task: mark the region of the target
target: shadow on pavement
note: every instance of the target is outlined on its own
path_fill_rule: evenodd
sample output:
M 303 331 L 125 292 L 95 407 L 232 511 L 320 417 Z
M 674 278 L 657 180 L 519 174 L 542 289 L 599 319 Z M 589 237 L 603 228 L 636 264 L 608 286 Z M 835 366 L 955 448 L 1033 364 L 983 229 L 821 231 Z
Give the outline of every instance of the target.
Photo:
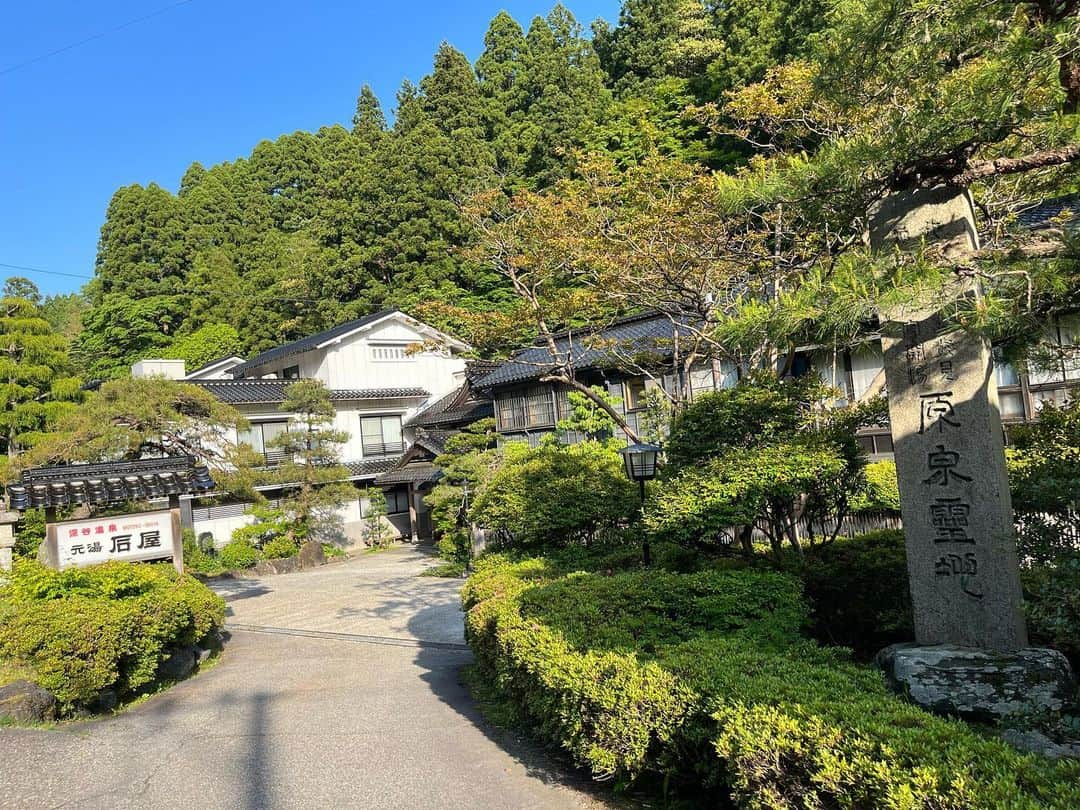
M 462 669 L 473 661 L 469 650 L 454 651 L 430 647 L 421 647 L 413 661 L 425 671 L 421 678 L 441 701 L 466 719 L 524 768 L 529 776 L 549 785 L 556 785 L 587 793 L 592 801 L 611 807 L 625 807 L 630 805 L 615 800 L 583 771 L 577 768 L 564 757 L 545 751 L 540 743 L 524 737 L 518 732 L 496 727 L 483 717 L 462 679 Z M 417 611 L 408 624 L 415 636 L 428 626 L 439 623 L 444 618 L 427 615 L 437 611 L 445 614 L 446 606 L 432 606 Z M 458 621 L 462 620 L 460 611 L 455 611 Z

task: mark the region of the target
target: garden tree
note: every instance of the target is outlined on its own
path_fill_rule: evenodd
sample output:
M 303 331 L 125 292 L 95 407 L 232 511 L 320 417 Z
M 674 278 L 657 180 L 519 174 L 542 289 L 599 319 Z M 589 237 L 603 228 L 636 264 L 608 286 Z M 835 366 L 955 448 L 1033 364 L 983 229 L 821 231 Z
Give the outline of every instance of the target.
M 362 491 L 360 497 L 366 500 L 367 506 L 363 518 L 364 539 L 367 544 L 375 548 L 384 548 L 389 546 L 391 538 L 389 528 L 384 522 L 387 512 L 387 503 L 385 494 L 381 488 L 368 487 Z
M 519 191 L 508 203 L 498 194 L 479 194 L 465 210 L 478 237 L 469 258 L 504 275 L 555 361 L 542 379 L 567 385 L 606 410 L 627 435 L 636 438 L 625 418 L 576 378 L 574 344 L 606 349 L 616 367 L 657 379 L 669 369 L 668 361 L 638 347 L 600 343 L 586 334 L 561 352 L 557 334 L 583 321 L 594 324 L 621 314 L 651 309 L 667 317 L 672 324 L 671 359 L 677 372 L 674 385 L 660 389 L 676 410 L 689 400 L 690 369 L 723 358 L 746 372 L 774 358 L 777 349 L 759 334 L 737 342 L 721 340 L 717 332 L 755 277 L 768 277 L 786 257 L 777 257 L 770 243 L 773 212 L 747 210 L 740 180 L 654 154 L 620 172 L 608 156 L 581 157 L 577 175 L 544 192 Z
M 144 457 L 190 455 L 219 471 L 235 465 L 237 457 L 230 435 L 247 427 L 246 419 L 237 411 L 198 386 L 161 378 L 126 378 L 105 382 L 81 404 L 64 415 L 50 432 L 19 460 L 20 467 L 139 459 Z
M 509 443 L 502 448 L 499 467 L 480 485 L 468 514 L 472 521 L 496 533 L 497 542 L 518 547 L 541 545 L 559 546 L 602 539 L 631 520 L 640 507 L 636 486 L 625 476 L 622 458 L 611 443 L 585 441 L 568 446 L 548 441 L 533 449 L 524 443 Z
M 810 60 L 774 68 L 762 83 L 735 93 L 716 117 L 771 154 L 746 173 L 748 198 L 757 195 L 756 207 L 783 208 L 786 224 L 775 245 L 778 253 L 802 254 L 771 281 L 781 292 L 766 312 L 751 298 L 736 321 L 746 331 L 765 325 L 798 341 L 845 345 L 862 338 L 878 313 L 922 296 L 932 296 L 961 323 L 1007 341 L 1030 342 L 1036 325 L 1066 306 L 1078 286 L 1077 263 L 1060 245 L 1028 244 L 1004 227 L 1018 203 L 1077 188 L 1080 120 L 1074 110 L 1068 76 L 1080 23 L 1074 4 L 982 3 L 972 2 L 919 4 L 881 0 L 836 3 L 826 32 L 818 37 Z M 935 189 L 971 190 L 985 221 L 981 230 L 989 236 L 981 250 L 956 263 L 935 248 L 870 254 L 862 242 L 862 231 L 870 229 L 872 243 L 885 220 L 874 213 L 892 208 L 896 217 L 922 204 L 926 192 Z M 980 282 L 981 295 L 973 299 L 958 278 Z M 797 244 L 787 233 L 816 233 L 817 237 Z
M 430 510 L 440 556 L 451 563 L 464 567 L 471 557 L 471 539 L 468 514 L 469 500 L 499 465 L 500 456 L 496 448 L 495 422 L 493 418 L 485 418 L 468 425 L 447 439 L 443 453 L 436 458 L 435 462 L 442 474 L 430 493 L 424 499 Z
M 289 430 L 276 437 L 272 443 L 273 448 L 284 451 L 285 459 L 275 476 L 288 486 L 282 507 L 290 518 L 293 539 L 299 542 L 312 539 L 329 539 L 340 536 L 342 519 L 339 510 L 344 503 L 356 497 L 356 490 L 348 481 L 350 473 L 340 462 L 338 447 L 348 439 L 348 433 L 333 428 L 335 413 L 328 389 L 319 380 L 301 380 L 288 385 L 280 409 L 290 415 Z
M 703 549 L 715 549 L 738 542 L 744 554 L 753 554 L 752 533 L 755 526 L 767 535 L 775 555 L 780 555 L 785 542 L 802 552 L 797 523 L 804 519 L 809 529 L 809 545 L 834 540 L 855 496 L 865 488 L 864 460 L 855 437 L 855 430 L 882 417 L 883 402 L 853 409 L 825 409 L 820 404 L 827 394 L 824 384 L 812 377 L 781 380 L 770 374 L 760 373 L 742 380 L 733 388 L 701 395 L 674 417 L 667 447 L 668 462 L 663 478 L 648 505 L 645 518 L 647 528 L 661 538 Z
M 75 377 L 73 365 L 67 354 L 67 342 L 46 320 L 39 304 L 41 297 L 35 285 L 26 279 L 15 277 L 6 281 L 0 303 L 0 428 L 0 452 L 11 459 L 41 439 L 82 397 L 80 380 Z
M 178 337 L 163 355 L 164 357 L 184 360 L 186 369 L 190 372 L 201 367 L 214 360 L 236 354 L 240 347 L 240 337 L 235 327 L 228 324 L 214 323 L 205 325 L 191 333 Z

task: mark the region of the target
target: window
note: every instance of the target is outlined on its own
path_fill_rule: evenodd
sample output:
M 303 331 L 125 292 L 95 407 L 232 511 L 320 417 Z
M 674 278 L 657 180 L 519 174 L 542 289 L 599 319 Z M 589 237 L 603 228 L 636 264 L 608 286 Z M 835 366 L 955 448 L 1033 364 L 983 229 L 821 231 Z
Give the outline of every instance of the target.
M 502 395 L 497 400 L 497 420 L 499 430 L 509 430 L 527 428 L 541 428 L 554 427 L 556 420 L 554 391 L 548 387 L 535 387 Z
M 255 451 L 262 454 L 268 463 L 276 463 L 282 461 L 285 455 L 284 451 L 274 446 L 274 440 L 281 435 L 288 432 L 288 421 L 274 421 L 270 422 L 252 423 L 248 430 L 238 432 L 238 442 L 249 444 Z
M 383 491 L 386 503 L 386 515 L 395 515 L 409 512 L 409 504 L 408 491 L 404 488 Z M 361 513 L 361 517 L 367 518 L 370 513 L 370 502 L 365 498 L 360 499 Z
M 624 381 L 624 394 L 625 409 L 628 411 L 633 411 L 642 409 L 646 407 L 646 401 L 645 397 L 646 389 L 646 383 L 644 378 L 635 378 Z
M 404 447 L 401 430 L 401 419 L 399 415 L 387 416 L 362 417 L 360 421 L 362 449 L 363 457 L 382 456 L 403 452 Z
M 282 370 L 282 379 L 300 379 L 300 370 L 298 365 L 293 365 Z
M 370 355 L 372 360 L 382 362 L 395 361 L 399 362 L 413 359 L 413 356 L 409 354 L 407 345 L 370 345 Z

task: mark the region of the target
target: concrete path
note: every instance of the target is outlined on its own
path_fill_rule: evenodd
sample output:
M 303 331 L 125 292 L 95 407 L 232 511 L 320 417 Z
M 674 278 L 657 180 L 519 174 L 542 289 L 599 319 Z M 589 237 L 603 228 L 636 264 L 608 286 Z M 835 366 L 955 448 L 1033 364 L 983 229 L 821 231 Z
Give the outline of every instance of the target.
M 118 716 L 94 722 L 66 724 L 54 730 L 0 728 L 0 806 L 7 808 L 320 808 L 574 808 L 599 806 L 580 780 L 527 743 L 490 727 L 479 717 L 457 675 L 470 656 L 463 644 L 457 582 L 416 576 L 430 561 L 415 548 L 403 548 L 304 573 L 225 583 L 218 587 L 230 604 L 230 641 L 219 665 Z

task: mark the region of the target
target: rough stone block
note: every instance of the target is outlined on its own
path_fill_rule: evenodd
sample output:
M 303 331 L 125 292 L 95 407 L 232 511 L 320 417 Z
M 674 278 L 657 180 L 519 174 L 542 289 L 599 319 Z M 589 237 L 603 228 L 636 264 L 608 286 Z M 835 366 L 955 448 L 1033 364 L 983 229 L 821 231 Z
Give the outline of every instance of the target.
M 1041 711 L 1060 711 L 1072 703 L 1075 693 L 1073 675 L 1067 659 L 1058 651 L 1044 648 L 1026 648 L 1013 652 L 998 652 L 979 648 L 936 645 L 897 644 L 886 648 L 879 653 L 876 660 L 891 688 L 907 696 L 914 702 L 938 714 L 957 715 L 971 720 L 992 721 L 1015 715 Z
M 180 680 L 189 676 L 194 670 L 198 662 L 197 653 L 197 647 L 185 646 L 174 649 L 170 655 L 160 664 L 158 671 L 159 677 L 170 680 Z
M 53 695 L 35 684 L 25 680 L 19 680 L 0 688 L 0 721 L 28 724 L 47 722 L 56 719 L 56 701 Z
M 320 542 L 313 540 L 309 540 L 303 544 L 298 554 L 299 566 L 302 569 L 318 567 L 326 564 L 326 557 Z
M 292 557 L 275 559 L 264 559 L 257 562 L 253 570 L 255 574 L 260 576 L 282 574 L 295 572 L 300 569 L 299 559 L 296 555 Z

